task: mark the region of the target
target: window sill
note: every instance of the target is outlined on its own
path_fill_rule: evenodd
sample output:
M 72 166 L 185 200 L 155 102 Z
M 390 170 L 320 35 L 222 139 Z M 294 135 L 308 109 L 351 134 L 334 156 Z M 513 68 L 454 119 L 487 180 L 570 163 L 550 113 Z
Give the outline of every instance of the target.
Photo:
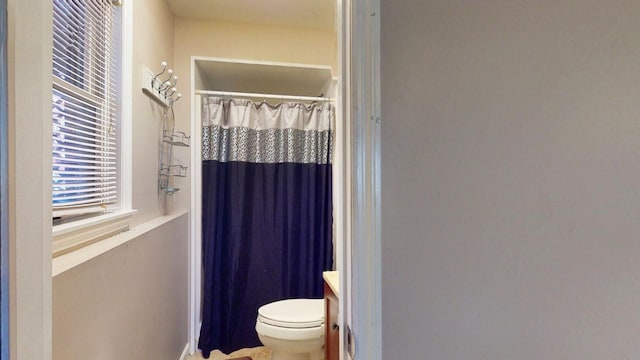
M 124 210 L 116 212 L 98 216 L 87 219 L 70 222 L 71 223 L 57 225 L 52 227 L 52 234 L 53 238 L 52 247 L 53 258 L 66 253 L 67 253 L 95 242 L 125 231 L 129 229 L 129 220 L 138 210 Z
M 187 214 L 187 211 L 182 211 L 174 214 L 162 216 L 142 224 L 136 226 L 127 231 L 68 253 L 55 257 L 52 262 L 52 277 L 55 277 L 105 253 L 115 248 L 131 241 L 146 233 Z

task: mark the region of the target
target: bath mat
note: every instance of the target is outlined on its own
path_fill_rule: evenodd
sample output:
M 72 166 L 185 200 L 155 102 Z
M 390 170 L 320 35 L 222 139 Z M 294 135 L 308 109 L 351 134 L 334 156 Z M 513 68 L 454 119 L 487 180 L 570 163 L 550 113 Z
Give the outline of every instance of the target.
M 209 360 L 271 360 L 271 350 L 265 347 L 258 347 L 254 348 L 249 348 L 241 349 L 230 354 L 225 354 L 218 350 L 215 350 L 211 352 Z M 200 357 L 196 358 L 200 360 Z

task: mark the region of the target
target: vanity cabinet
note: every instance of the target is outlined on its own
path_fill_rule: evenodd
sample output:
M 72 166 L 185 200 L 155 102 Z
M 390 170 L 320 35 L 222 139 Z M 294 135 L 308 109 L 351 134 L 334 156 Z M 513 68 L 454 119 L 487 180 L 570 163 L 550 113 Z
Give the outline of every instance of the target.
M 340 336 L 338 316 L 339 307 L 337 289 L 337 280 L 333 283 L 331 273 L 329 276 L 325 275 L 324 288 L 325 310 L 325 360 L 339 360 L 339 348 Z M 337 279 L 337 275 L 333 277 Z

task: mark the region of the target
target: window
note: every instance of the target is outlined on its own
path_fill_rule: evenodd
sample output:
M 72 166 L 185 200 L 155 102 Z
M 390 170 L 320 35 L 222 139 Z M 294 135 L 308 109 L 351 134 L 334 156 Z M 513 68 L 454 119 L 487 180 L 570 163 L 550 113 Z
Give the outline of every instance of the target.
M 52 72 L 53 78 L 52 105 L 52 210 L 54 225 L 61 224 L 67 225 L 61 228 L 54 226 L 54 252 L 77 247 L 78 242 L 82 243 L 96 240 L 126 229 L 127 225 L 121 221 L 119 226 L 110 226 L 108 231 L 102 232 L 92 228 L 90 237 L 86 234 L 75 234 L 75 239 L 69 243 L 57 241 L 57 234 L 77 231 L 78 227 L 69 224 L 90 218 L 116 213 L 124 208 L 122 199 L 121 152 L 121 133 L 119 128 L 123 117 L 122 104 L 122 68 L 122 11 L 117 0 L 53 0 L 53 53 Z
M 52 110 L 53 124 L 52 140 L 53 150 L 53 216 L 58 217 L 104 211 L 117 202 L 117 156 L 116 121 L 118 116 L 117 91 L 118 48 L 116 42 L 118 8 L 112 5 L 111 1 L 53 0 L 53 7 L 53 106 Z

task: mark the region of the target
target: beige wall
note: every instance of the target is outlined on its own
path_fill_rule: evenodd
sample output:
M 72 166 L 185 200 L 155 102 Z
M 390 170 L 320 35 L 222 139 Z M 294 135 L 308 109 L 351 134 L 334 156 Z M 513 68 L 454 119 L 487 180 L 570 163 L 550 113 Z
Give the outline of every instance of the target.
M 337 68 L 336 43 L 336 34 L 332 31 L 326 31 L 273 26 L 198 20 L 182 18 L 175 18 L 175 29 L 176 69 L 189 64 L 184 62 L 192 56 L 204 56 L 256 60 L 328 65 L 335 69 Z
M 54 359 L 66 360 L 83 359 L 102 360 L 131 359 L 177 360 L 187 342 L 187 239 L 185 231 L 189 217 L 185 214 L 141 236 L 136 239 L 55 277 L 53 284 L 53 328 L 54 338 L 53 349 Z
M 165 61 L 171 64 L 174 51 L 173 43 L 174 19 L 168 7 L 163 0 L 134 1 L 133 28 L 133 143 L 133 206 L 139 211 L 134 220 L 135 225 L 154 218 L 160 215 L 178 210 L 175 204 L 177 198 L 184 197 L 188 202 L 189 196 L 186 191 L 181 191 L 170 197 L 158 197 L 158 158 L 162 127 L 162 116 L 164 109 L 149 97 L 142 92 L 142 69 L 144 65 L 155 71 L 161 71 L 160 62 Z
M 175 26 L 174 49 L 174 69 L 180 78 L 179 91 L 183 93 L 184 97 L 176 106 L 176 117 L 178 121 L 178 127 L 182 130 L 190 132 L 190 60 L 192 56 L 216 57 L 238 59 L 325 65 L 332 66 L 335 75 L 337 67 L 337 47 L 335 32 L 282 27 L 198 20 L 175 18 Z M 189 162 L 189 151 L 178 151 L 177 158 L 183 162 Z M 188 179 L 181 179 L 180 186 L 185 189 L 189 188 Z M 189 206 L 182 203 L 183 198 L 179 198 L 177 207 Z
M 187 342 L 188 316 L 188 215 L 184 216 L 137 238 L 55 277 L 53 281 L 53 358 L 61 360 L 90 358 L 107 360 L 141 358 L 177 360 Z M 139 211 L 132 221 L 132 227 L 144 226 L 166 213 L 174 213 L 180 210 L 174 205 L 175 197 L 183 196 L 188 199 L 188 193 L 181 191 L 165 202 L 158 195 L 158 157 L 161 129 L 161 107 L 142 93 L 142 65 L 159 70 L 162 59 L 171 62 L 173 55 L 173 17 L 163 0 L 138 0 L 133 2 L 133 110 L 133 207 Z
M 640 2 L 613 0 L 605 2 L 575 1 L 440 0 L 400 2 L 382 1 L 382 205 L 383 233 L 382 266 L 383 359 L 637 359 L 640 339 L 640 241 L 640 186 L 640 36 Z

